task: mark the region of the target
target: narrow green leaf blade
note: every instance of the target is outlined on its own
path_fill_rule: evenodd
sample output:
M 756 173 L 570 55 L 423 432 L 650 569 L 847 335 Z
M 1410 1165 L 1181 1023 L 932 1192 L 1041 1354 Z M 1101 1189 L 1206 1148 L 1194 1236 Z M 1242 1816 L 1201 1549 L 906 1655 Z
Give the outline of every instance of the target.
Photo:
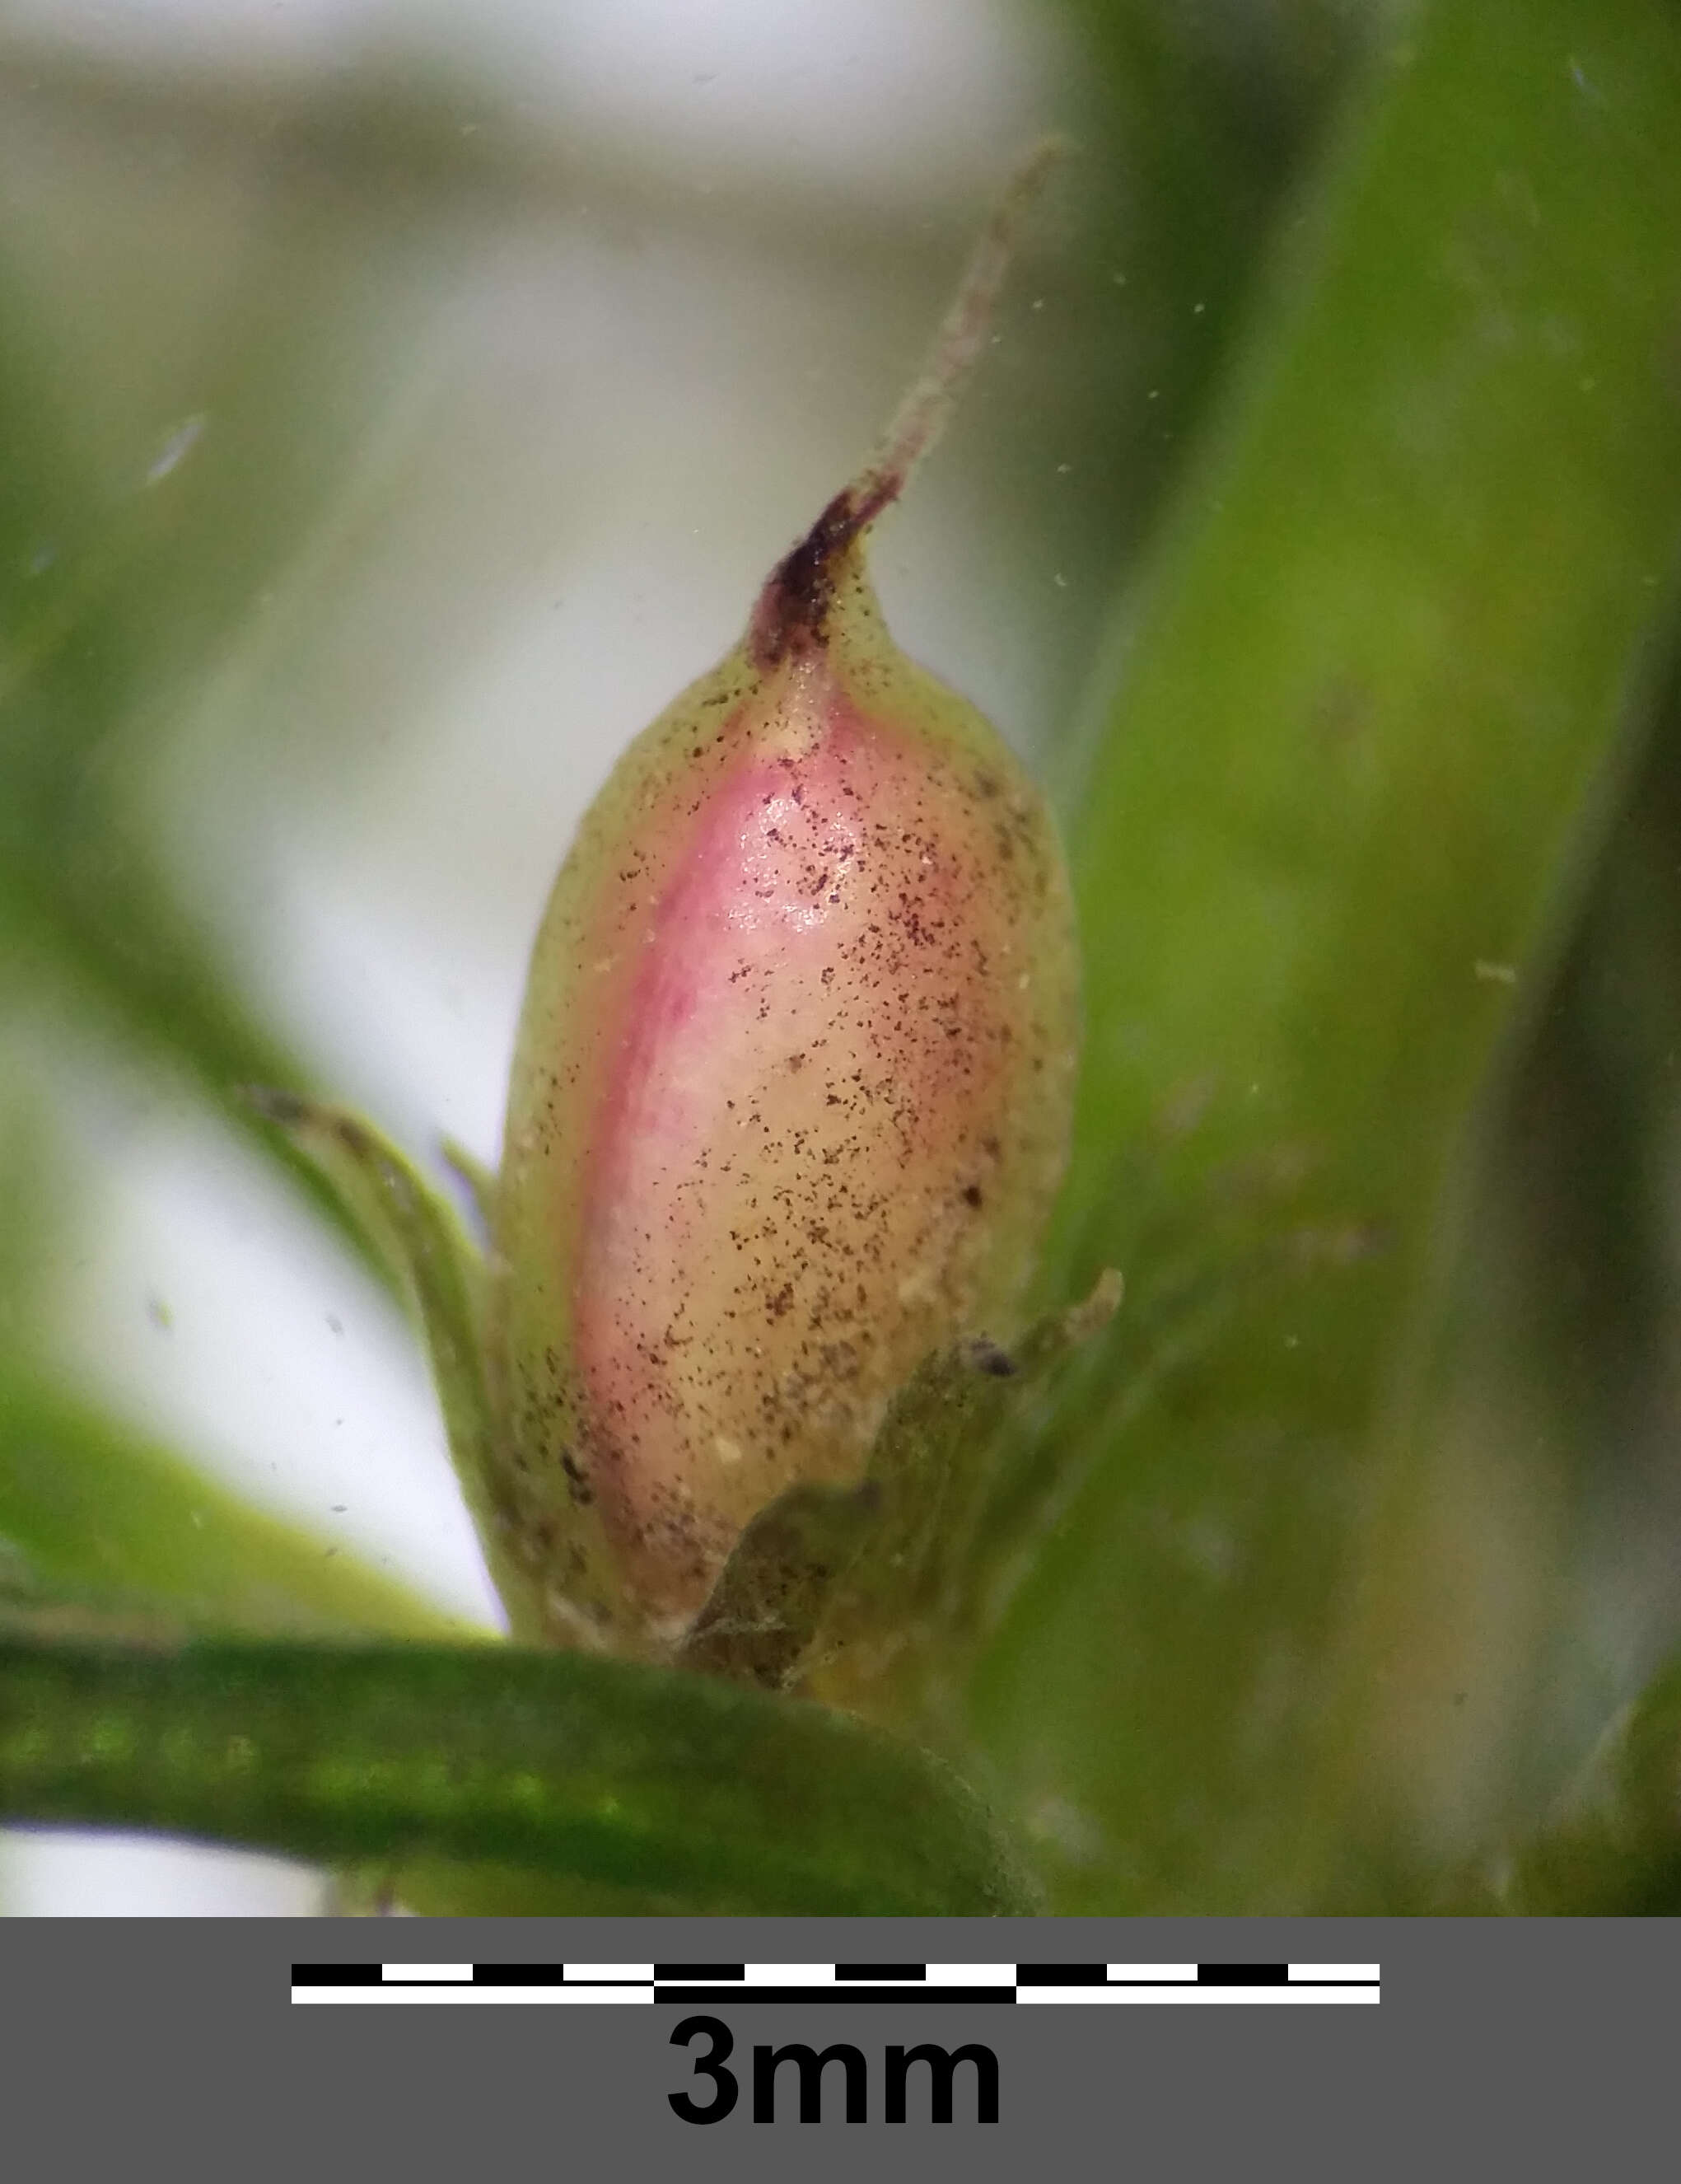
M 1036 1908 L 1032 1889 L 979 1802 L 939 1762 L 836 1713 L 703 1679 L 579 1655 L 481 1649 L 203 1646 L 167 1655 L 0 1643 L 0 1814 L 11 1819 L 158 1828 L 353 1866 L 387 1866 L 400 1892 L 403 1863 L 443 1858 L 653 1890 L 699 1911 L 837 1915 L 999 1914 Z
M 483 1343 L 485 1272 L 482 1258 L 454 1212 L 392 1141 L 363 1118 L 337 1106 L 280 1091 L 253 1089 L 247 1097 L 314 1166 L 336 1195 L 346 1217 L 405 1295 L 426 1344 L 458 1478 L 516 1638 L 535 1640 L 543 1629 L 539 1560 L 521 1523 L 518 1488 L 503 1461 L 491 1402 Z

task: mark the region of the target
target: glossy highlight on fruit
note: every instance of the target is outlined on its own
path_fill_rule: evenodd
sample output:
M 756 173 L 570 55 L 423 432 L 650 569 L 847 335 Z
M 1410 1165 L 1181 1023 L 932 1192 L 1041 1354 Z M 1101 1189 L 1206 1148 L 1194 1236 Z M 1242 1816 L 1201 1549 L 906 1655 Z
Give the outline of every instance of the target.
M 858 1479 L 889 1400 L 931 1350 L 970 1334 L 1008 1336 L 1065 1162 L 1077 1046 L 1077 970 L 1070 898 L 1055 830 L 1036 787 L 978 712 L 897 650 L 864 571 L 862 538 L 934 431 L 991 305 L 971 276 L 936 360 L 875 463 L 836 499 L 767 581 L 739 645 L 636 740 L 601 792 L 559 873 L 537 940 L 516 1051 L 496 1211 L 491 1363 L 520 1535 L 542 1569 L 554 1638 L 659 1656 L 693 1623 L 745 1524 L 791 1485 Z

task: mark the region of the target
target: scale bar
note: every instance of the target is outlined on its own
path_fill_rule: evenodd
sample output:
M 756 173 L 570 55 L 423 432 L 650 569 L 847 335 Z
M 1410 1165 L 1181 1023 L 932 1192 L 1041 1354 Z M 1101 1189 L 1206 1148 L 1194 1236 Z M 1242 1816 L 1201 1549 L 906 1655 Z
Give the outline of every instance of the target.
M 753 1964 L 368 1963 L 293 1964 L 290 1995 L 293 2003 L 613 2005 L 653 2004 L 693 2008 L 749 2003 L 762 2005 L 936 2003 L 1025 2006 L 1378 2004 L 1381 1996 L 1378 1964 L 1209 1962 L 1188 1964 L 1065 1963 L 970 1964 Z

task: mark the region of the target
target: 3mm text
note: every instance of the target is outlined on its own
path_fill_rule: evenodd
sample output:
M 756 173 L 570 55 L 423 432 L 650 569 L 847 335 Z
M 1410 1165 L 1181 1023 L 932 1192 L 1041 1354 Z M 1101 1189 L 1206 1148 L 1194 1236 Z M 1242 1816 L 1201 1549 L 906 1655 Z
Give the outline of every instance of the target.
M 870 2117 L 870 2070 L 862 2049 L 849 2042 L 836 2042 L 819 2051 L 798 2042 L 782 2045 L 759 2044 L 752 2049 L 752 2121 L 774 2122 L 779 2078 L 787 2097 L 797 2089 L 799 2121 L 805 2124 L 822 2120 L 825 2081 L 841 2098 L 847 2123 L 865 2123 Z M 953 2122 L 958 2067 L 966 2064 L 965 2083 L 973 2090 L 963 2104 L 980 2124 L 998 2122 L 999 2069 L 993 2049 L 974 2042 L 951 2050 L 928 2042 L 910 2047 L 886 2045 L 880 2066 L 882 2119 L 889 2124 L 906 2121 L 908 2090 L 913 2070 L 927 2087 L 926 2098 L 933 2123 Z M 715 2016 L 692 2015 L 681 2021 L 671 2035 L 671 2044 L 687 2048 L 704 2038 L 710 2046 L 692 2058 L 693 2075 L 707 2083 L 705 2098 L 687 2091 L 667 2095 L 672 2109 L 684 2122 L 705 2126 L 722 2121 L 736 2110 L 742 2090 L 737 2073 L 726 2066 L 735 2045 L 732 2031 Z

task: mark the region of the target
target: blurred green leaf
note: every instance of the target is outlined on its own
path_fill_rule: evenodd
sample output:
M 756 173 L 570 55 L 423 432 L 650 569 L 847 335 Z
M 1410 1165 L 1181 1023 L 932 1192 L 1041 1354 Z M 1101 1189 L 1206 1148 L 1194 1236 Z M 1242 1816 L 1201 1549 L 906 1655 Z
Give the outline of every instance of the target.
M 1389 0 L 1269 0 L 1268 6 L 1183 6 L 1179 0 L 1057 0 L 1056 11 L 1078 35 L 1080 63 L 1069 93 L 1079 102 L 1071 125 L 1092 159 L 1084 166 L 1093 196 L 1083 218 L 1081 305 L 1102 346 L 1099 368 L 1083 366 L 1076 344 L 1062 365 L 1076 408 L 1060 425 L 1064 445 L 1080 448 L 1079 535 L 1060 550 L 1075 604 L 1093 603 L 1089 628 L 1152 531 L 1230 356 L 1274 229 L 1320 147 L 1326 120 L 1394 8 Z
M 1496 0 L 1426 8 L 1346 114 L 1277 261 L 1232 382 L 1117 642 L 1121 695 L 1105 707 L 1072 836 L 1088 951 L 1088 1047 L 1077 1156 L 1055 1268 L 1071 1289 L 1108 1260 L 1149 1285 L 1152 1261 L 1263 1220 L 1277 1238 L 1277 1279 L 1257 1285 L 1137 1417 L 1124 1373 L 1074 1372 L 1052 1446 L 1092 1473 L 985 1663 L 976 1712 L 989 1756 L 1039 1816 L 1064 1909 L 1262 1910 L 1311 1903 L 1357 1811 L 1361 1733 L 1389 1582 L 1418 1583 L 1387 1551 L 1411 1463 L 1402 1393 L 1439 1292 L 1453 1177 L 1491 1068 L 1546 977 L 1617 782 L 1620 740 L 1668 609 L 1681 517 L 1681 420 L 1670 363 L 1679 302 L 1681 34 L 1670 11 L 1643 0 Z
M 203 676 L 337 485 L 368 414 L 347 398 L 343 369 L 352 313 L 367 310 L 361 226 L 308 198 L 253 247 L 193 386 L 201 407 L 131 453 L 128 468 L 111 473 L 91 466 L 54 362 L 35 335 L 28 292 L 0 263 L 0 432 L 10 453 L 0 481 L 0 944 L 11 971 L 47 978 L 148 1061 L 174 1065 L 270 1158 L 278 1158 L 329 1209 L 312 1173 L 237 1095 L 243 1083 L 302 1081 L 306 1072 L 285 1038 L 260 1017 L 170 868 L 148 800 L 153 760 L 198 699 Z
M 1567 1796 L 1559 1800 L 1546 1825 L 1505 1847 L 1479 1870 L 1439 1887 L 1421 1908 L 1528 1916 L 1675 1916 L 1681 1914 L 1681 1663 L 1673 1662 L 1655 1678 L 1645 1693 L 1615 1719 Z
M 37 1608 L 154 1619 L 163 1633 L 189 1628 L 292 1635 L 385 1635 L 419 1640 L 481 1635 L 331 1545 L 251 1508 L 130 1430 L 18 1368 L 0 1367 L 0 1536 L 8 1591 L 16 1604 Z
M 1188 379 L 1200 393 L 1253 269 L 1255 248 L 1304 151 L 1311 149 L 1329 105 L 1390 8 L 1320 0 L 1279 0 L 1261 17 L 1246 8 L 1186 8 L 1166 0 L 1064 0 L 1091 67 L 1087 94 L 1102 103 L 1105 151 L 1116 164 L 1125 202 L 1117 213 L 1127 287 L 1141 309 L 1162 312 L 1155 337 L 1181 348 L 1166 398 L 1172 414 L 1183 417 Z
M 693 1911 L 836 1915 L 998 1914 L 1034 1909 L 1033 1892 L 982 1808 L 940 1763 L 831 1711 L 693 1677 L 578 1655 L 420 1648 L 351 1650 L 204 1645 L 170 1656 L 0 1644 L 0 1811 L 16 1819 L 150 1825 L 349 1864 L 401 1865 L 454 1858 L 680 1896 Z

